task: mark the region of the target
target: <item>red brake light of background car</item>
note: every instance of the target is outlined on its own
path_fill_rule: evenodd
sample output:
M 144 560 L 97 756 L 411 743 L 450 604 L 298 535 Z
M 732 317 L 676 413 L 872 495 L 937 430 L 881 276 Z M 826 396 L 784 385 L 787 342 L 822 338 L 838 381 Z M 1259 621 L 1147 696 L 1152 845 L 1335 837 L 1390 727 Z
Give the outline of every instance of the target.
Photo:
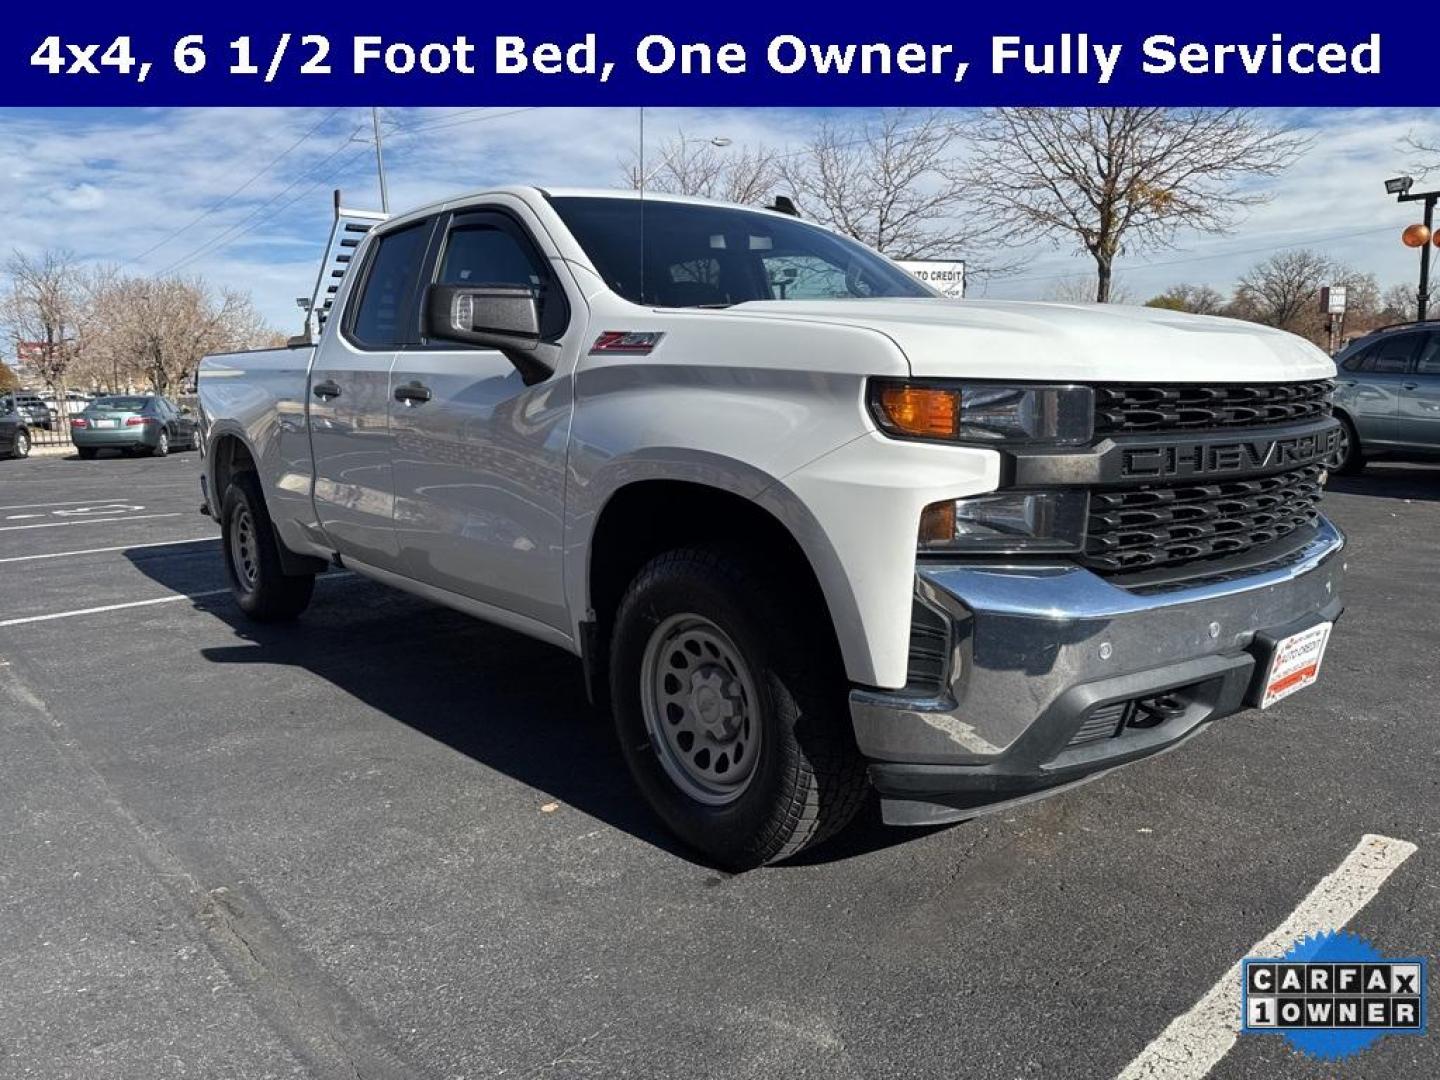
M 148 417 L 135 416 L 127 418 L 125 422 L 127 426 L 136 426 L 149 424 L 153 424 L 157 422 L 154 418 Z
M 88 426 L 88 422 L 86 419 L 79 417 L 71 417 L 69 423 L 74 428 L 84 428 Z

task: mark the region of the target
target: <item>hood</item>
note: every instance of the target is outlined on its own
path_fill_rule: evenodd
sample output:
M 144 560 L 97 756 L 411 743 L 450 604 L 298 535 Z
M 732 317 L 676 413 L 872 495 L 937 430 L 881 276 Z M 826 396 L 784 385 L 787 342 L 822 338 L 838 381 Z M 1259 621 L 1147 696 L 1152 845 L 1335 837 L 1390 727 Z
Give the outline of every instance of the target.
M 725 310 L 746 315 L 815 321 L 873 329 L 891 337 L 906 356 L 914 376 L 929 377 L 1120 382 L 1150 381 L 1195 382 L 1294 381 L 1333 377 L 1335 366 L 1322 350 L 1294 334 L 1239 320 L 1188 314 L 1153 308 L 1113 305 L 919 298 L 915 299 L 757 301 L 737 305 Z

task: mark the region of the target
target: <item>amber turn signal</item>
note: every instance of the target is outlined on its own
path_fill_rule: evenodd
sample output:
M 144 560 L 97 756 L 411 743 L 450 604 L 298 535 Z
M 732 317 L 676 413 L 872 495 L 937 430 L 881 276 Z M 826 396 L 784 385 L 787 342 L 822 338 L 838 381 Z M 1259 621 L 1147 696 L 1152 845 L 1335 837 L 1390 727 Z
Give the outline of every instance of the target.
M 955 435 L 960 408 L 960 394 L 959 390 L 911 386 L 894 386 L 884 388 L 878 398 L 885 416 L 898 432 L 911 436 L 935 438 L 950 438 Z

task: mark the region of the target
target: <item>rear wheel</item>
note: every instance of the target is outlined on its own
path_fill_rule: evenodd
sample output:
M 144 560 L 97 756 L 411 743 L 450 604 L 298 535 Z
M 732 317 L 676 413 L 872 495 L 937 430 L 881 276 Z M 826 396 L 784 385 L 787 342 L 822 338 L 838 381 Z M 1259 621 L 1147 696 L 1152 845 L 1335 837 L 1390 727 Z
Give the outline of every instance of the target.
M 242 472 L 235 475 L 226 490 L 222 503 L 221 521 L 226 570 L 236 602 L 249 618 L 264 622 L 291 620 L 306 609 L 313 593 L 314 574 L 288 575 L 283 572 L 278 545 L 255 472 Z
M 1340 443 L 1336 453 L 1333 471 L 1342 475 L 1356 475 L 1364 469 L 1366 463 L 1354 424 L 1347 416 L 1340 415 L 1341 428 Z
M 77 452 L 80 458 L 86 460 L 94 460 L 98 455 L 98 449 L 94 447 L 77 447 Z
M 31 444 L 28 431 L 23 427 L 16 430 L 11 455 L 18 460 L 29 456 Z
M 694 548 L 667 553 L 651 561 L 630 585 L 617 614 L 611 666 L 611 694 L 622 751 L 642 793 L 670 829 L 722 866 L 739 871 L 782 859 L 835 833 L 851 819 L 867 791 L 863 763 L 855 747 L 845 708 L 845 678 L 828 631 L 785 585 L 739 554 L 722 549 Z
M 161 429 L 157 437 L 157 441 L 155 445 L 151 450 L 151 455 L 157 457 L 164 457 L 168 455 L 170 446 L 169 437 L 167 430 Z

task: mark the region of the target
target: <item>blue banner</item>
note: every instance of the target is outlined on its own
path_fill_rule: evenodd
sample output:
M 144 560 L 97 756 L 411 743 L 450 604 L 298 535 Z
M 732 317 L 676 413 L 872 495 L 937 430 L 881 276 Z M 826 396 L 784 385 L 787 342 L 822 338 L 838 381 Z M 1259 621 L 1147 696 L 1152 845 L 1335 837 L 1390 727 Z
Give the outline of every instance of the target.
M 328 7 L 265 2 L 223 6 L 25 5 L 12 9 L 0 64 L 0 105 L 730 105 L 819 106 L 1055 104 L 1260 105 L 1440 105 L 1434 39 L 1419 8 L 1407 5 L 1148 5 L 1129 7 L 934 4 L 919 6 L 710 5 L 677 11 L 677 5 L 336 4 Z

